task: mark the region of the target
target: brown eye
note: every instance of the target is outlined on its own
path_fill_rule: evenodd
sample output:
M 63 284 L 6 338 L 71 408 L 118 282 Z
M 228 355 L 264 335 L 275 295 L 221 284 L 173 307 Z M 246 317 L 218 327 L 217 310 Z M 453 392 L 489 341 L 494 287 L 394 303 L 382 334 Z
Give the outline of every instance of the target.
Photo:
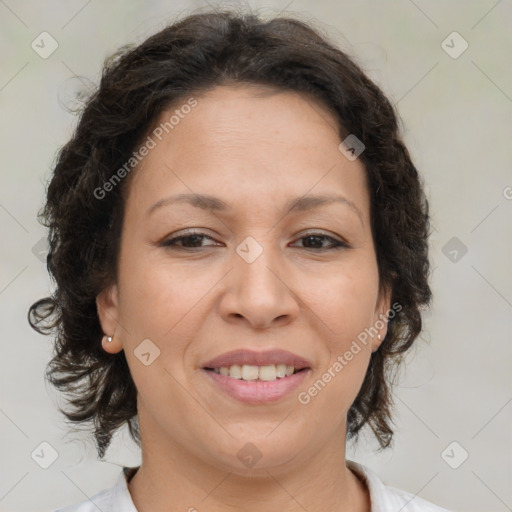
M 306 249 L 320 251 L 337 249 L 350 247 L 346 242 L 338 240 L 330 236 L 320 233 L 310 233 L 298 239 L 304 241 L 303 246 Z M 323 246 L 324 241 L 330 241 L 330 246 Z
M 200 233 L 190 232 L 190 233 L 169 239 L 163 242 L 162 246 L 185 250 L 189 249 L 190 250 L 199 249 L 203 247 L 209 247 L 213 245 L 202 245 L 201 242 L 206 239 L 213 240 L 213 239 L 204 233 Z

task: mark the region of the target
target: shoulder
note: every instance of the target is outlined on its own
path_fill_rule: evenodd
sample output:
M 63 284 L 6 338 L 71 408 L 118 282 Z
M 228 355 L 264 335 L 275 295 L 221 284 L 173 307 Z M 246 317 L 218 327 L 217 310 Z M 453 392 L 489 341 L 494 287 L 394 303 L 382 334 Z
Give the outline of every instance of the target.
M 346 465 L 364 481 L 369 489 L 372 512 L 410 512 L 451 512 L 445 509 L 405 491 L 385 485 L 375 473 L 363 465 L 348 460 Z M 100 510 L 104 512 L 112 512 L 120 510 L 124 512 L 137 512 L 129 492 L 126 479 L 131 477 L 137 468 L 125 468 L 121 472 L 116 483 L 113 487 L 100 491 L 89 499 L 60 509 L 54 512 L 96 512 Z
M 98 512 L 99 510 L 103 512 L 113 512 L 121 510 L 124 512 L 137 512 L 130 495 L 128 488 L 127 481 L 137 468 L 132 468 L 124 467 L 118 477 L 117 481 L 113 487 L 104 489 L 99 492 L 90 498 L 79 503 L 71 505 L 59 509 L 54 512 Z
M 55 511 L 56 512 L 98 512 L 98 510 L 105 512 L 110 512 L 114 510 L 112 507 L 112 497 L 113 489 L 105 489 L 96 494 L 89 499 L 76 504 L 66 506 Z
M 361 478 L 365 481 L 370 493 L 371 507 L 372 512 L 396 512 L 398 509 L 401 512 L 451 512 L 446 509 L 434 504 L 406 491 L 385 485 L 375 473 L 363 465 L 347 460 L 347 466 Z

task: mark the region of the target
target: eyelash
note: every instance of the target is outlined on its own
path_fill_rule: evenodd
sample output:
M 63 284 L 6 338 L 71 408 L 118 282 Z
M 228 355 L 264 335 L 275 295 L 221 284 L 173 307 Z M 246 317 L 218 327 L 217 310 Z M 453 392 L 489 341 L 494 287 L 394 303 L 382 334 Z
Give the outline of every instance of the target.
M 343 241 L 338 240 L 330 236 L 316 232 L 310 232 L 297 239 L 302 240 L 308 238 L 318 238 L 331 240 L 332 246 L 316 249 L 318 248 L 310 248 L 304 247 L 305 250 L 320 252 L 331 250 L 347 249 L 351 247 L 349 244 Z M 209 236 L 200 232 L 188 232 L 187 234 L 172 238 L 162 242 L 162 246 L 173 249 L 183 251 L 196 252 L 204 247 L 195 247 L 191 248 L 189 247 L 177 246 L 174 242 L 185 240 L 194 237 L 199 237 L 214 240 Z

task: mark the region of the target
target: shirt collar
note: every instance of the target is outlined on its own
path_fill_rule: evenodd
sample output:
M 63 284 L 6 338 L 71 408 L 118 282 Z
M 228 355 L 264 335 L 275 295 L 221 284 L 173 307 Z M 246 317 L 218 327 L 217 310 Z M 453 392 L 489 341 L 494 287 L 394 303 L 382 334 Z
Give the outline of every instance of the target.
M 403 501 L 388 490 L 377 474 L 365 466 L 350 460 L 346 460 L 346 464 L 366 486 L 369 492 L 372 512 L 386 512 L 403 508 Z M 140 467 L 123 467 L 112 496 L 112 510 L 121 510 L 124 512 L 137 512 L 128 488 L 128 483 Z
M 117 510 L 121 510 L 124 512 L 138 512 L 134 504 L 128 488 L 128 483 L 129 481 L 140 467 L 123 467 L 123 469 L 114 488 L 112 495 L 112 501 L 110 510 L 114 511 Z

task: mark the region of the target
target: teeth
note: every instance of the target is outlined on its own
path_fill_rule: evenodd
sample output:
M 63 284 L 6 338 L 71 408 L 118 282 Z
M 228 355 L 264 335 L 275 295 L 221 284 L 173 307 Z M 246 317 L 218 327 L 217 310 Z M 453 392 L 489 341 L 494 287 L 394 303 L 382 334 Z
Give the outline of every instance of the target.
M 258 366 L 247 365 L 243 365 L 242 368 L 242 379 L 245 380 L 257 380 L 259 375 L 259 370 Z
M 276 380 L 277 376 L 277 372 L 276 365 L 267 365 L 259 367 L 259 379 L 263 381 L 272 381 Z
M 268 381 L 273 381 L 277 379 L 292 375 L 295 370 L 294 366 L 281 364 L 275 365 L 270 365 L 257 366 L 251 365 L 233 365 L 230 367 L 225 367 L 215 368 L 213 372 L 223 375 L 238 379 L 249 381 L 255 380 Z
M 279 364 L 277 365 L 276 366 L 276 373 L 277 377 L 282 378 L 286 376 L 287 374 L 287 366 L 283 364 Z
M 242 367 L 239 365 L 232 365 L 228 370 L 229 372 L 229 376 L 233 378 L 240 379 L 242 379 Z

